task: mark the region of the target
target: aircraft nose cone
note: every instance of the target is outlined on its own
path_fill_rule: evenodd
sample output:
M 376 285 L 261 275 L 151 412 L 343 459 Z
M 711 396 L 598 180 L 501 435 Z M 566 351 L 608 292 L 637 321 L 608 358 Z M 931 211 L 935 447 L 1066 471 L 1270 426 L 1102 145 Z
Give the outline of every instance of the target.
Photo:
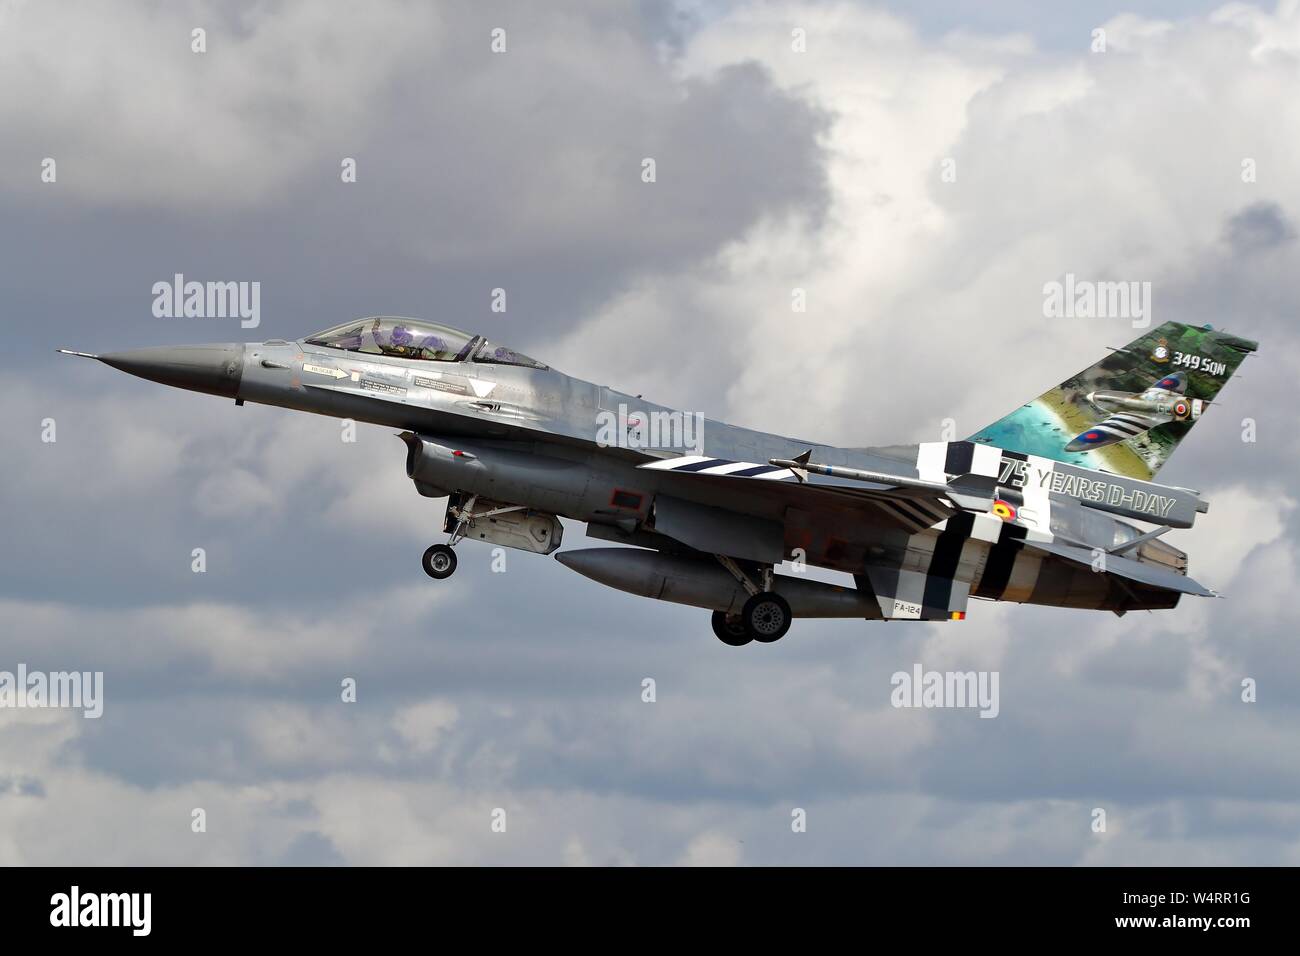
M 235 397 L 242 379 L 245 346 L 241 344 L 216 344 L 155 347 L 111 353 L 99 356 L 100 361 L 133 375 L 163 384 L 185 389 L 229 397 Z

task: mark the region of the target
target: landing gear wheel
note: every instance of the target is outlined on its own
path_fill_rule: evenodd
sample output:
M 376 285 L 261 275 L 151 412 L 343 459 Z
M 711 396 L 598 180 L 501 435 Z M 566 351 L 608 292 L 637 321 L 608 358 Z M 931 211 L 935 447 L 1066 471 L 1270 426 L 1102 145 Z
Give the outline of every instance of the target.
M 792 623 L 792 614 L 788 602 L 777 593 L 768 591 L 751 596 L 746 602 L 741 613 L 741 620 L 753 639 L 762 643 L 772 643 L 784 636 Z
M 742 646 L 750 643 L 753 638 L 740 617 L 730 616 L 720 611 L 714 611 L 712 615 L 712 627 L 715 634 L 722 642 L 730 646 Z
M 440 580 L 450 577 L 456 569 L 457 561 L 455 553 L 452 548 L 444 544 L 436 544 L 429 547 L 424 553 L 422 563 L 425 573 L 435 579 Z

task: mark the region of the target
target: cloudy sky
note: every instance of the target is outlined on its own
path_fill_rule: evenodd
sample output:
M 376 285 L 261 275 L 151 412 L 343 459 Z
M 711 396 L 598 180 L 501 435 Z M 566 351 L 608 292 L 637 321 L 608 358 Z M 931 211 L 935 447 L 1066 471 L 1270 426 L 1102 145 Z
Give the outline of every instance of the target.
M 5 548 L 0 549 L 0 669 L 103 670 L 106 700 L 98 721 L 64 710 L 0 710 L 0 864 L 1300 863 L 1300 659 L 1295 652 L 1297 430 L 1285 420 L 1300 370 L 1294 303 L 1300 299 L 1300 7 L 1106 0 L 1061 11 L 1026 2 L 815 3 L 34 3 L 0 0 L 0 287 L 7 357 L 0 380 Z M 1213 510 L 1172 542 L 1192 553 L 1192 574 L 1227 596 L 1130 616 L 974 603 L 964 625 L 802 621 L 778 645 L 726 648 L 711 635 L 707 613 L 610 592 L 545 558 L 516 553 L 494 574 L 487 547 L 465 544 L 456 578 L 435 584 L 420 571 L 419 553 L 440 535 L 442 503 L 420 498 L 402 472 L 404 448 L 386 429 L 363 427 L 347 445 L 334 421 L 165 389 L 52 351 L 299 336 L 361 314 L 404 313 L 484 332 L 572 374 L 739 424 L 854 446 L 938 439 L 945 418 L 966 435 L 1134 337 L 1126 320 L 1045 319 L 1042 286 L 1066 275 L 1153 283 L 1154 319 L 1214 324 L 1263 343 L 1160 477 L 1205 491 Z M 1000 672 L 1000 716 L 891 708 L 890 675 L 915 665 Z M 262 321 L 154 318 L 151 287 L 175 275 L 262 283 Z M 792 289 L 806 289 L 807 313 L 791 314 Z M 489 309 L 495 287 L 508 290 L 506 313 Z M 792 809 L 807 811 L 807 833 L 791 832 Z M 507 810 L 506 833 L 491 832 L 493 808 Z M 643 158 L 656 159 L 657 182 L 641 182 Z M 343 158 L 356 160 L 357 182 L 340 181 Z M 1257 681 L 1258 702 L 1240 700 L 1244 678 Z M 356 704 L 339 698 L 346 677 L 357 680 Z

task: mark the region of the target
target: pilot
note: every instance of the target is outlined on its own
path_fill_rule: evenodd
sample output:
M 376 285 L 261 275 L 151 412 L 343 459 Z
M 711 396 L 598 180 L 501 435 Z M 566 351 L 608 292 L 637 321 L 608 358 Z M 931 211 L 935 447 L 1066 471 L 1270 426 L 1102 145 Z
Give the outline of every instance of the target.
M 425 352 L 436 354 L 446 349 L 446 343 L 434 334 L 412 329 L 404 325 L 398 324 L 389 329 L 376 330 L 376 341 L 385 353 L 410 358 L 422 358 Z

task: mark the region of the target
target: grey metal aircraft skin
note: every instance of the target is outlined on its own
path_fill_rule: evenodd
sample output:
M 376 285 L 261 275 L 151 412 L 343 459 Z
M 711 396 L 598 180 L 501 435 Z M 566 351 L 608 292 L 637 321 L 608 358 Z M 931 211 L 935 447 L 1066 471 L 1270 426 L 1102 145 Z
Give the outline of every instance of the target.
M 1195 492 L 973 440 L 871 448 L 845 448 L 755 431 L 684 413 L 572 377 L 478 336 L 414 319 L 371 316 L 295 341 L 148 348 L 101 355 L 74 352 L 145 379 L 189 390 L 395 428 L 406 445 L 406 471 L 420 495 L 449 499 L 443 527 L 449 538 L 424 552 L 424 570 L 440 580 L 456 568 L 455 547 L 466 538 L 548 555 L 560 547 L 564 531 L 556 516 L 586 524 L 587 536 L 615 545 L 559 552 L 558 561 L 593 580 L 631 593 L 710 609 L 715 635 L 731 645 L 778 640 L 798 616 L 882 620 L 961 620 L 971 598 L 1114 611 L 1175 607 L 1182 594 L 1213 595 L 1187 576 L 1187 556 L 1158 538 L 1168 528 L 1188 528 L 1207 506 Z M 809 565 L 852 574 L 852 586 L 836 587 L 800 573 Z

